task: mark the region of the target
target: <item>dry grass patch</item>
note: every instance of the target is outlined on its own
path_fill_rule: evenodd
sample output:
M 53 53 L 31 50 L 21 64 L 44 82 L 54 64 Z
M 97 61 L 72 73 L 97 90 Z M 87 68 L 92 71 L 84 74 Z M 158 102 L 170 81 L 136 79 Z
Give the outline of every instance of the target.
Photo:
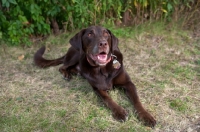
M 199 71 L 200 61 L 199 40 L 192 37 L 190 32 L 179 29 L 174 29 L 166 30 L 166 26 L 154 24 L 144 27 L 134 29 L 134 28 L 115 30 L 113 32 L 118 35 L 127 33 L 129 38 L 120 38 L 120 43 L 119 47 L 124 54 L 124 64 L 133 81 L 136 85 L 142 102 L 147 109 L 155 116 L 158 122 L 157 126 L 153 129 L 143 126 L 135 117 L 132 105 L 126 97 L 122 90 L 118 89 L 110 92 L 110 94 L 116 102 L 129 111 L 129 117 L 128 121 L 121 123 L 113 119 L 111 111 L 105 107 L 103 103 L 93 92 L 89 84 L 82 77 L 75 77 L 69 82 L 63 79 L 58 71 L 58 67 L 54 67 L 46 69 L 40 69 L 33 64 L 32 58 L 34 53 L 41 45 L 24 48 L 20 47 L 8 47 L 4 45 L 0 45 L 0 78 L 0 131 L 5 132 L 21 132 L 34 131 L 38 132 L 45 131 L 70 131 L 74 132 L 85 131 L 113 131 L 117 132 L 128 131 L 132 132 L 137 131 L 179 131 L 187 127 L 200 117 L 199 111 L 200 91 Z M 63 55 L 67 50 L 69 46 L 68 41 L 69 37 L 64 35 L 57 37 L 51 37 L 43 43 L 48 49 L 45 54 L 46 58 L 56 58 Z M 22 54 L 25 57 L 19 58 Z

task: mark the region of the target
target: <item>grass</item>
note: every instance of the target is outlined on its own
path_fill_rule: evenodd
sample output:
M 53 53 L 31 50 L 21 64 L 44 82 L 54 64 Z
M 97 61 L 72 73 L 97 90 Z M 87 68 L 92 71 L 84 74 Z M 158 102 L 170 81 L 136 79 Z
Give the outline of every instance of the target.
M 169 106 L 170 104 L 170 108 L 177 110 L 181 112 L 185 112 L 188 108 L 187 109 L 188 105 L 187 107 L 187 101 L 183 101 L 179 99 L 175 99 L 168 101 L 170 102 Z
M 62 56 L 66 52 L 69 47 L 68 40 L 72 35 L 63 34 L 57 37 L 50 36 L 47 40 L 31 47 L 9 47 L 4 44 L 0 45 L 0 78 L 0 131 L 3 132 L 67 132 L 95 131 L 127 132 L 140 132 L 180 131 L 196 120 L 200 117 L 199 111 L 200 111 L 199 103 L 200 99 L 200 78 L 199 73 L 200 61 L 199 38 L 192 37 L 192 32 L 188 30 L 184 30 L 175 26 L 171 27 L 162 23 L 145 24 L 138 27 L 130 27 L 118 29 L 114 28 L 109 29 L 118 37 L 120 42 L 119 46 L 124 55 L 124 65 L 131 78 L 135 84 L 142 102 L 148 111 L 156 117 L 158 124 L 154 129 L 143 126 L 141 122 L 136 119 L 133 111 L 133 107 L 122 90 L 118 89 L 109 92 L 115 101 L 129 111 L 129 120 L 123 123 L 117 121 L 113 119 L 111 111 L 104 105 L 100 98 L 94 94 L 90 85 L 83 78 L 75 76 L 70 82 L 64 80 L 58 71 L 58 67 L 53 67 L 45 69 L 41 69 L 35 66 L 32 59 L 34 53 L 41 45 L 45 45 L 49 48 L 45 53 L 45 57 L 50 58 L 56 58 Z

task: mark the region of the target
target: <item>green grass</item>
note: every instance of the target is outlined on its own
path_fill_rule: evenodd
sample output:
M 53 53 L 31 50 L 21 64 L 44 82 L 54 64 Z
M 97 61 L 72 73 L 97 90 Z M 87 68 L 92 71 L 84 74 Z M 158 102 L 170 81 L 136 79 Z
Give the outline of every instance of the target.
M 117 88 L 109 93 L 112 98 L 121 106 L 125 108 L 130 113 L 127 121 L 122 123 L 113 119 L 111 111 L 105 106 L 100 98 L 93 92 L 91 87 L 86 80 L 79 76 L 74 76 L 71 81 L 64 80 L 58 71 L 59 66 L 45 69 L 41 69 L 35 66 L 32 59 L 34 52 L 42 45 L 46 45 L 48 50 L 45 53 L 45 57 L 52 59 L 57 58 L 65 54 L 69 47 L 68 41 L 73 34 L 63 34 L 57 37 L 51 36 L 46 40 L 38 44 L 28 47 L 9 47 L 4 44 L 0 45 L 0 59 L 1 63 L 0 68 L 0 131 L 3 132 L 68 132 L 90 132 L 88 131 L 97 132 L 101 131 L 104 132 L 140 132 L 179 131 L 186 127 L 200 117 L 199 111 L 200 111 L 199 103 L 200 95 L 199 89 L 200 83 L 199 69 L 200 65 L 199 39 L 192 36 L 192 32 L 188 30 L 184 30 L 175 25 L 171 26 L 163 23 L 149 23 L 136 27 L 117 28 L 113 27 L 109 28 L 119 39 L 119 46 L 121 51 L 124 55 L 124 65 L 132 80 L 136 85 L 141 101 L 148 111 L 157 118 L 158 125 L 153 129 L 144 126 L 135 116 L 133 107 L 123 90 Z M 17 59 L 20 55 L 25 55 L 22 60 Z
M 174 109 L 181 112 L 185 112 L 187 109 L 188 108 L 187 103 L 186 101 L 183 101 L 179 99 L 173 99 L 175 100 L 170 100 L 169 102 L 170 108 Z

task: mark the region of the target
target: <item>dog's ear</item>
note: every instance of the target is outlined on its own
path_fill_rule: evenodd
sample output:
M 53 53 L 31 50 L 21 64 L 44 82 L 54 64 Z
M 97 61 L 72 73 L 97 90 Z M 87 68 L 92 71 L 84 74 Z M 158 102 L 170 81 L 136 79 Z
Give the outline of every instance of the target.
M 112 47 L 111 48 L 112 52 L 116 51 L 114 50 L 119 51 L 118 44 L 118 38 L 113 35 L 111 31 L 107 29 L 107 30 L 109 33 L 111 37 L 111 43 Z
M 75 33 L 75 37 L 74 35 L 69 41 L 72 46 L 73 47 L 77 50 L 81 52 L 82 50 L 82 37 L 85 31 L 85 29 L 82 29 L 81 31 L 76 34 Z

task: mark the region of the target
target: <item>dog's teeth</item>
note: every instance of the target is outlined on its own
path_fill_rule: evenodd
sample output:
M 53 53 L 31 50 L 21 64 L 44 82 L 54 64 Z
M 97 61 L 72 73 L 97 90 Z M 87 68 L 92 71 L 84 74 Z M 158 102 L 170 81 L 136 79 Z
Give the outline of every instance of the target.
M 102 61 L 106 61 L 107 59 L 107 55 L 99 55 L 97 56 L 98 60 Z

